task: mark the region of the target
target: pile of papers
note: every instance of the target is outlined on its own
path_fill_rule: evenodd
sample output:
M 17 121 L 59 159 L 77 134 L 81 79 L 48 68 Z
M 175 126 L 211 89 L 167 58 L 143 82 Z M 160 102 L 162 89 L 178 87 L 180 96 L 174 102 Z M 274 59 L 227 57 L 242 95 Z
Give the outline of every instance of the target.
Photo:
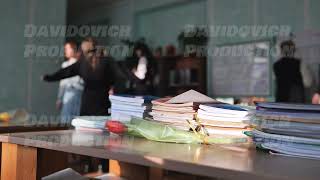
M 140 96 L 120 95 L 110 95 L 109 98 L 111 102 L 111 116 L 113 120 L 124 121 L 130 121 L 133 117 L 144 118 L 148 117 L 148 114 L 151 110 L 151 101 L 157 98 L 153 96 Z
M 254 116 L 250 122 L 256 127 L 249 135 L 252 136 L 257 147 L 270 150 L 271 153 L 291 156 L 311 158 L 320 158 L 320 105 L 284 104 L 286 103 L 257 103 L 257 109 Z
M 244 132 L 249 130 L 248 127 L 248 123 L 249 119 L 248 114 L 248 110 L 238 106 L 226 104 L 219 104 L 215 103 L 215 104 L 200 105 L 198 112 L 197 117 L 199 121 L 205 128 L 210 136 L 217 136 L 221 135 L 225 136 L 246 137 Z
M 75 127 L 76 130 L 80 130 L 95 131 L 105 131 L 105 126 L 107 121 L 111 119 L 110 118 L 109 116 L 79 116 L 72 120 L 71 124 Z
M 189 130 L 191 125 L 192 127 L 195 123 L 195 115 L 201 103 L 213 103 L 217 101 L 200 93 L 193 90 L 191 90 L 172 98 L 165 98 L 159 99 L 152 101 L 152 112 L 149 113 L 154 121 L 157 121 L 169 125 L 178 129 L 185 130 Z

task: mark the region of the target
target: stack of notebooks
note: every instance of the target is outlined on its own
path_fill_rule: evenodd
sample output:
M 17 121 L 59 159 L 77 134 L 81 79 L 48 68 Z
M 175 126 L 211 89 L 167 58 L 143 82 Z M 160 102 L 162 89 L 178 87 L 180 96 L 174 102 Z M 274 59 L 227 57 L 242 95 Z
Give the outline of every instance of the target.
M 111 118 L 108 116 L 80 116 L 75 118 L 74 118 L 71 123 L 75 128 L 77 130 L 95 131 L 100 131 L 98 132 L 105 131 L 106 123 Z
M 205 128 L 210 136 L 220 136 L 218 135 L 237 137 L 246 137 L 244 132 L 249 130 L 248 128 L 249 114 L 248 110 L 238 106 L 226 104 L 220 104 L 214 103 L 216 104 L 210 104 L 200 105 L 198 112 L 197 117 L 199 121 Z
M 124 121 L 130 121 L 132 117 L 146 118 L 151 110 L 151 101 L 157 98 L 153 96 L 141 96 L 121 95 L 110 95 L 109 98 L 111 102 L 111 116 L 113 120 Z
M 154 121 L 157 121 L 169 125 L 178 129 L 185 130 L 189 130 L 191 126 L 195 126 L 195 115 L 201 103 L 213 103 L 217 101 L 200 93 L 193 90 L 191 90 L 172 98 L 165 98 L 159 99 L 152 101 L 152 112 L 149 113 Z
M 269 150 L 270 153 L 291 156 L 320 159 L 320 105 L 287 104 L 283 103 L 257 103 L 257 109 L 254 116 L 251 121 L 255 128 L 251 133 L 247 133 L 252 137 L 257 147 Z

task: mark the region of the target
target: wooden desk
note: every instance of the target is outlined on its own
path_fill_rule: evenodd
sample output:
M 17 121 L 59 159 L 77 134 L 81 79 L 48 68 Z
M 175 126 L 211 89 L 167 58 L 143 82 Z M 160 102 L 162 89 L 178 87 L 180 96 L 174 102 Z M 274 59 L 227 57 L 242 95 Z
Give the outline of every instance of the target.
M 0 122 L 0 134 L 8 133 L 27 132 L 42 131 L 61 130 L 65 130 L 70 128 L 70 126 L 62 125 L 55 123 L 51 123 L 40 121 L 34 122 L 36 121 L 21 121 L 11 120 L 13 121 L 5 122 Z M 0 146 L 0 155 L 2 151 L 2 146 Z M 0 156 L 0 160 L 1 162 L 1 157 Z M 1 163 L 0 164 L 0 169 L 1 167 Z
M 3 165 L 1 170 L 2 176 L 5 180 L 18 179 L 36 179 L 55 171 L 65 168 L 65 164 L 61 163 L 65 157 L 62 153 L 71 153 L 99 158 L 112 159 L 118 161 L 110 161 L 110 171 L 123 175 L 130 179 L 153 179 L 149 173 L 156 168 L 175 171 L 202 176 L 226 179 L 261 179 L 265 180 L 269 179 L 288 180 L 318 180 L 320 176 L 320 161 L 296 158 L 292 158 L 272 155 L 249 148 L 229 146 L 215 146 L 195 145 L 160 143 L 134 137 L 122 137 L 105 133 L 86 132 L 71 130 L 65 131 L 34 132 L 26 133 L 19 133 L 4 135 L 0 135 L 0 139 L 3 148 L 2 157 L 2 161 Z M 151 170 L 146 167 L 154 167 Z

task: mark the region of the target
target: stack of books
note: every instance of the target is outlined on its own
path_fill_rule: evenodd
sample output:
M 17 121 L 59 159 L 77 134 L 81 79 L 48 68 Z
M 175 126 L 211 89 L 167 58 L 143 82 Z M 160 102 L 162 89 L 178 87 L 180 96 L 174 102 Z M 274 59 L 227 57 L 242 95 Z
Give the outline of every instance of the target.
M 153 96 L 141 96 L 121 95 L 110 95 L 109 98 L 111 102 L 111 116 L 113 120 L 124 121 L 129 121 L 134 117 L 144 118 L 148 117 L 148 114 L 151 110 L 151 101 L 157 98 Z
M 106 123 L 111 118 L 108 116 L 80 116 L 75 118 L 74 118 L 71 123 L 71 125 L 75 127 L 76 130 L 96 131 L 102 132 L 100 131 L 105 131 Z
M 195 126 L 195 115 L 201 103 L 213 103 L 217 101 L 200 93 L 193 90 L 191 90 L 172 98 L 163 98 L 152 101 L 152 110 L 149 114 L 151 115 L 153 120 L 166 124 L 181 130 L 189 130 L 191 126 Z
M 194 117 L 196 112 L 196 108 L 194 103 L 182 103 L 176 104 L 172 103 L 168 103 L 166 102 L 170 99 L 166 98 L 156 100 L 152 101 L 152 112 L 148 113 L 151 115 L 153 120 L 156 121 L 161 122 L 165 124 L 170 125 L 178 129 L 187 130 L 191 129 L 187 121 L 188 120 L 192 123 L 194 123 Z
M 289 104 L 283 103 L 257 103 L 257 109 L 250 123 L 256 127 L 252 132 L 248 133 L 248 135 L 252 136 L 257 147 L 269 150 L 270 153 L 291 156 L 320 159 L 320 105 Z
M 197 119 L 205 128 L 210 136 L 217 136 L 224 135 L 222 136 L 242 137 L 246 137 L 244 132 L 249 130 L 248 128 L 249 116 L 248 118 L 249 113 L 247 109 L 238 106 L 226 104 L 218 104 L 210 104 L 200 105 L 197 115 Z

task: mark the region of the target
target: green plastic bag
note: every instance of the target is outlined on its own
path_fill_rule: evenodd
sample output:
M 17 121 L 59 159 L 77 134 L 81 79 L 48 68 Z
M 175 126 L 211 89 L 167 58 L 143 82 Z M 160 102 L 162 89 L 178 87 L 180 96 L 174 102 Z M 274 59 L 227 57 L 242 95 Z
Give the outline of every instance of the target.
M 142 119 L 134 118 L 129 122 L 124 124 L 127 126 L 127 134 L 130 135 L 142 137 L 153 141 L 173 143 L 194 144 L 198 144 L 202 143 L 207 144 L 224 144 L 243 143 L 247 142 L 247 138 L 227 137 L 204 137 L 200 135 L 193 132 L 189 132 L 181 130 L 176 129 L 167 125 L 161 123 L 149 121 Z

